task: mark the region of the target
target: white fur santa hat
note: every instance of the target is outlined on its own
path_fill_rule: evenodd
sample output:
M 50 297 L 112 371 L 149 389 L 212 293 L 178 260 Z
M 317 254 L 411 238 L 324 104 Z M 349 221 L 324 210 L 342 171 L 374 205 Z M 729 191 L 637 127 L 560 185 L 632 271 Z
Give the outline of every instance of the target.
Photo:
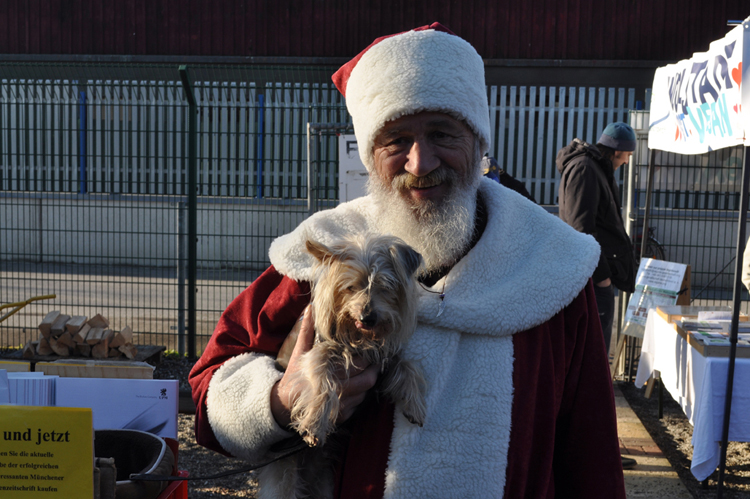
M 465 122 L 479 138 L 483 155 L 490 147 L 490 128 L 483 60 L 472 46 L 438 22 L 409 31 L 379 38 L 335 73 L 332 78 L 338 89 L 345 97 L 348 110 L 352 117 L 360 156 L 368 171 L 373 167 L 373 145 L 375 137 L 386 122 L 423 111 L 441 111 Z

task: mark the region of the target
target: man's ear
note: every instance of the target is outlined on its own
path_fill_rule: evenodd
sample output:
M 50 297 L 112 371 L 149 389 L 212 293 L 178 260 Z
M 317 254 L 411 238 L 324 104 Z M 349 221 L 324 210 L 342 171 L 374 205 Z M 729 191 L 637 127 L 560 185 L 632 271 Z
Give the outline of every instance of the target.
M 324 263 L 333 257 L 333 254 L 329 248 L 319 242 L 308 239 L 305 243 L 306 250 L 317 260 L 322 263 Z
M 392 255 L 400 261 L 404 267 L 405 271 L 411 276 L 415 273 L 422 263 L 422 256 L 412 248 L 406 244 L 402 243 L 395 243 L 391 248 Z

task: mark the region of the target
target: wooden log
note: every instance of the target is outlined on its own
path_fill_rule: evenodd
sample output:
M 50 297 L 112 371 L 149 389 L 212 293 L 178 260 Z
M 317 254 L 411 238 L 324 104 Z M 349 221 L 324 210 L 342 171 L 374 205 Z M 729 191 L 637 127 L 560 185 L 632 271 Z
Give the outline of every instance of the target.
M 76 354 L 85 357 L 90 357 L 92 347 L 86 343 L 76 344 L 75 350 Z
M 98 314 L 93 317 L 86 322 L 93 328 L 102 327 L 100 328 L 105 328 L 109 327 L 109 321 L 104 317 L 100 314 Z
M 115 332 L 110 343 L 110 349 L 115 348 L 115 349 L 125 344 L 126 342 L 124 338 L 121 334 L 120 332 Z
M 107 358 L 109 353 L 108 338 L 104 338 L 96 344 L 92 346 L 91 352 L 91 356 L 94 358 L 104 359 Z
M 53 337 L 57 337 L 64 333 L 66 324 L 70 318 L 70 316 L 65 314 L 59 314 L 53 323 L 50 330 L 50 335 Z
M 73 336 L 73 341 L 77 344 L 86 344 L 86 338 L 92 328 L 88 324 L 84 324 Z
M 75 346 L 75 342 L 74 342 L 70 332 L 66 331 L 58 337 L 57 336 L 56 340 L 58 344 L 62 344 L 68 347 L 73 347 Z
M 40 331 L 45 338 L 49 338 L 50 334 L 51 327 L 55 320 L 60 314 L 60 311 L 50 311 L 45 317 L 42 322 L 38 325 Z
M 110 344 L 109 352 L 108 356 L 111 358 L 116 357 L 123 355 L 122 352 L 119 351 L 118 348 L 113 348 Z
M 58 340 L 52 336 L 50 336 L 49 340 L 49 345 L 53 352 L 58 355 L 62 357 L 66 357 L 70 356 L 70 348 L 66 345 L 62 343 L 58 342 Z
M 37 355 L 52 355 L 53 351 L 50 345 L 48 338 L 41 336 L 37 348 Z
M 115 333 L 113 338 L 110 343 L 110 348 L 117 348 L 127 343 L 132 343 L 132 337 L 133 335 L 132 330 L 129 326 L 125 326 L 121 331 Z
M 129 359 L 134 359 L 137 354 L 137 349 L 134 345 L 130 344 L 126 344 L 119 347 L 117 348 Z
M 86 337 L 86 343 L 93 346 L 100 342 L 104 334 L 107 329 L 104 327 L 92 327 L 87 336 Z
M 35 347 L 36 342 L 29 341 L 24 345 L 22 353 L 22 358 L 26 359 L 30 359 L 34 357 L 36 353 L 36 345 Z
M 86 324 L 87 318 L 86 316 L 72 316 L 65 326 L 65 329 L 73 335 L 74 335 Z
M 115 331 L 114 331 L 110 329 L 106 329 L 103 333 L 100 342 L 105 340 L 109 343 L 112 343 L 111 342 L 114 337 Z

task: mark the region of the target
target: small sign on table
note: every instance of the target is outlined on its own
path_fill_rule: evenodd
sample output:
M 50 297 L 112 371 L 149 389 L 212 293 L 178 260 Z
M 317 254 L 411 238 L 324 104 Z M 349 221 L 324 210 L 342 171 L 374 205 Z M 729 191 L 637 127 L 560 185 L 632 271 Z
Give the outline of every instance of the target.
M 659 306 L 680 304 L 684 301 L 689 304 L 689 291 L 690 273 L 689 266 L 684 264 L 653 259 L 642 259 L 637 274 L 635 291 L 630 298 L 625 315 L 624 335 L 643 338 L 648 313 L 649 309 L 654 309 Z

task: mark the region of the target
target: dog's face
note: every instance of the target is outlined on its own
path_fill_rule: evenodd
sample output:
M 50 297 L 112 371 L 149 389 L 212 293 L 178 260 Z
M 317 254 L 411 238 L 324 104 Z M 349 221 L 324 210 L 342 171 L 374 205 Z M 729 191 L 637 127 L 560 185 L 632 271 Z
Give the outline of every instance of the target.
M 334 340 L 357 347 L 369 342 L 381 343 L 394 334 L 410 334 L 416 322 L 415 285 L 414 274 L 421 263 L 421 256 L 399 239 L 389 236 L 360 236 L 348 239 L 329 247 L 310 240 L 306 241 L 306 249 L 316 260 L 313 288 L 313 307 L 317 332 L 325 339 Z

